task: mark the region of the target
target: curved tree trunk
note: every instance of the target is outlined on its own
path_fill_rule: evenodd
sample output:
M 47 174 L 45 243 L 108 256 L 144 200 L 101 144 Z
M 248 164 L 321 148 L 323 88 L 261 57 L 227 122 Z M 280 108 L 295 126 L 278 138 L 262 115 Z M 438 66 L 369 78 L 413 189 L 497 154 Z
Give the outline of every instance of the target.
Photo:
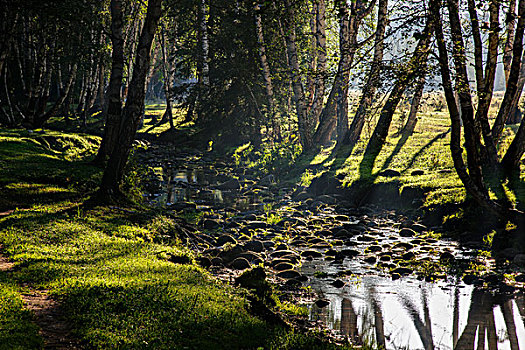
M 492 129 L 492 135 L 494 142 L 498 142 L 501 137 L 505 123 L 509 116 L 511 111 L 513 101 L 516 95 L 522 92 L 518 90 L 518 82 L 520 74 L 520 69 L 523 53 L 523 38 L 525 31 L 525 3 L 520 0 L 518 7 L 518 18 L 513 49 L 513 55 L 509 78 L 504 97 Z
M 377 89 L 380 84 L 380 75 L 383 58 L 384 46 L 384 40 L 386 29 L 388 22 L 388 17 L 387 13 L 388 9 L 388 0 L 379 0 L 378 6 L 377 25 L 375 36 L 374 55 L 370 70 L 364 88 L 363 86 L 362 95 L 357 110 L 346 136 L 342 140 L 343 144 L 352 145 L 358 141 L 365 123 L 365 118 L 375 96 Z

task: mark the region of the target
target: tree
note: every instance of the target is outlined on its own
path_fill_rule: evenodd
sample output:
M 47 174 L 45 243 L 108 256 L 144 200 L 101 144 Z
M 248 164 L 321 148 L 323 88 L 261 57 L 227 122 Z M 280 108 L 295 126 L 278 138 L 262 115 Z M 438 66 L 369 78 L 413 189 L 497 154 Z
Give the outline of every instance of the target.
M 360 167 L 362 174 L 372 172 L 372 167 L 386 140 L 391 123 L 393 115 L 405 91 L 414 79 L 424 71 L 431 48 L 430 46 L 435 19 L 431 14 L 439 9 L 438 0 L 430 0 L 425 27 L 419 37 L 420 37 L 409 61 L 405 63 L 398 75 L 398 76 L 390 94 L 380 113 L 379 119 L 374 130 L 372 135 L 369 140 Z
M 512 220 L 519 224 L 523 219 L 523 213 L 503 206 L 491 200 L 485 185 L 479 152 L 481 145 L 476 133 L 474 122 L 474 117 L 466 68 L 466 59 L 459 14 L 457 0 L 447 0 L 448 17 L 451 30 L 454 63 L 456 68 L 456 80 L 455 89 L 453 88 L 448 55 L 440 17 L 440 11 L 435 11 L 433 15 L 436 23 L 435 32 L 439 55 L 439 61 L 444 92 L 451 120 L 451 139 L 450 146 L 455 169 L 467 192 L 479 205 L 488 209 L 498 217 Z M 516 30 L 516 37 L 514 48 L 513 66 L 511 72 L 519 72 L 519 64 L 523 50 L 521 44 L 524 32 L 525 18 L 525 0 L 520 0 L 518 9 L 519 17 Z M 465 146 L 467 153 L 467 164 L 463 159 L 463 150 L 461 146 L 461 123 L 463 123 Z M 511 79 L 517 79 L 517 77 L 512 78 L 512 73 L 510 75 L 506 95 L 509 91 Z M 459 107 L 455 97 L 455 93 L 459 94 Z M 518 139 L 519 133 L 512 143 Z
M 142 30 L 138 41 L 137 50 L 135 57 L 133 71 L 133 76 L 129 85 L 128 96 L 119 121 L 118 141 L 113 145 L 108 163 L 105 169 L 100 188 L 100 192 L 104 195 L 115 195 L 120 193 L 119 186 L 123 176 L 124 171 L 135 135 L 141 119 L 145 101 L 145 81 L 149 68 L 152 42 L 155 36 L 162 11 L 162 0 L 148 0 L 146 16 Z

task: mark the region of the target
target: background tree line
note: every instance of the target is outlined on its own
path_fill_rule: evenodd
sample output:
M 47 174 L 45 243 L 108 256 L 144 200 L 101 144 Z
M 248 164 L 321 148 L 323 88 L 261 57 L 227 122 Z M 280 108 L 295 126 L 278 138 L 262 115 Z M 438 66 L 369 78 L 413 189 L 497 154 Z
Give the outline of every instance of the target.
M 39 128 L 54 116 L 85 125 L 90 118 L 104 117 L 103 139 L 96 161 L 107 165 L 101 188 L 103 193 L 117 193 L 133 140 L 143 117 L 146 94 L 165 100 L 167 107 L 161 121 L 175 126 L 172 107 L 177 104 L 184 115 L 179 122 L 194 122 L 200 139 L 224 146 L 250 142 L 256 147 L 276 146 L 283 142 L 300 143 L 304 154 L 313 153 L 331 140 L 336 140 L 335 152 L 346 155 L 361 137 L 366 123 L 373 127 L 364 155 L 362 168 L 370 169 L 386 140 L 395 111 L 404 99 L 410 99 L 411 110 L 401 133 L 409 138 L 417 122 L 417 110 L 425 89 L 433 84 L 444 92 L 451 120 L 451 152 L 457 172 L 469 195 L 480 204 L 498 215 L 518 218 L 523 216 L 508 205 L 490 199 L 485 181 L 495 176 L 512 179 L 512 174 L 517 172 L 525 149 L 525 127 L 522 121 L 510 144 L 501 144 L 504 124 L 519 121 L 518 105 L 525 81 L 523 50 L 525 0 L 407 0 L 394 2 L 386 0 L 287 0 L 283 1 L 223 0 L 162 0 L 136 1 L 125 0 L 23 1 L 2 0 L 0 54 L 0 118 L 3 125 Z M 502 62 L 506 87 L 503 100 L 495 116 L 489 113 L 494 91 L 498 62 Z M 350 104 L 349 93 L 356 91 L 359 97 Z

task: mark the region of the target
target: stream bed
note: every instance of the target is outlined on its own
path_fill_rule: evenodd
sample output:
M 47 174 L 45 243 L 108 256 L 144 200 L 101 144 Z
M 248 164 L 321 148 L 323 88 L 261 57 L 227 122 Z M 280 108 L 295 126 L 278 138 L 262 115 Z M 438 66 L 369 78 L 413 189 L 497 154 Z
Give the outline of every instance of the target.
M 338 197 L 326 195 L 315 197 L 304 191 L 279 187 L 272 176 L 259 177 L 226 161 L 212 160 L 196 152 L 178 153 L 176 157 L 167 155 L 160 149 L 153 149 L 144 161 L 156 169 L 149 183 L 146 199 L 151 204 L 164 206 L 178 212 L 199 212 L 201 264 L 216 274 L 235 276 L 251 266 L 265 264 L 271 280 L 292 296 L 303 290 L 301 302 L 308 305 L 310 322 L 330 331 L 340 341 L 350 340 L 355 344 L 373 344 L 389 349 L 525 349 L 525 298 L 523 292 L 525 274 L 509 271 L 504 279 L 505 267 L 495 271 L 494 261 L 475 245 L 460 246 L 457 242 L 440 238 L 441 227 L 428 227 L 394 212 L 372 207 L 349 208 L 338 205 Z

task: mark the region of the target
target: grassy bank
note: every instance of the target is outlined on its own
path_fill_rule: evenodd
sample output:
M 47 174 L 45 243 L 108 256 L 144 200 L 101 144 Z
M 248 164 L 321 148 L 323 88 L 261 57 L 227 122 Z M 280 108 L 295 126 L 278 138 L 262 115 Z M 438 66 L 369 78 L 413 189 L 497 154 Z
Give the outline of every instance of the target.
M 14 130 L 0 131 L 0 165 L 3 170 L 0 179 L 2 211 L 14 211 L 0 218 L 0 243 L 3 255 L 15 264 L 13 270 L 0 274 L 0 348 L 34 349 L 43 345 L 30 313 L 24 309 L 21 294 L 28 290 L 45 290 L 61 302 L 67 322 L 72 325 L 73 335 L 85 348 L 217 349 L 284 348 L 333 348 L 328 344 L 321 345 L 313 338 L 274 327 L 249 313 L 249 306 L 242 292 L 216 279 L 194 263 L 194 254 L 180 243 L 176 219 L 159 210 L 137 206 L 123 208 L 89 205 L 87 191 L 93 189 L 102 172 L 86 162 L 96 149 L 97 138 L 53 132 L 37 134 Z

